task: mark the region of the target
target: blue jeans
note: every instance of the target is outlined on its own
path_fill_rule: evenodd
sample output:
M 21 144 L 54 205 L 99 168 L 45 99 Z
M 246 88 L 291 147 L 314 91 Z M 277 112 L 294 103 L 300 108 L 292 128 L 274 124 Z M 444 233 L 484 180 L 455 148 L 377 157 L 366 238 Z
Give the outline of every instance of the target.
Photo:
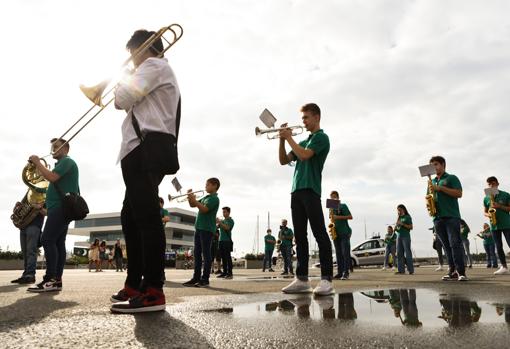
M 263 263 L 263 270 L 272 268 L 272 257 L 274 249 L 265 249 L 265 251 Z
M 464 263 L 470 266 L 472 266 L 473 262 L 472 257 L 470 253 L 470 243 L 468 239 L 462 239 L 462 243 L 464 248 L 465 256 Z
M 30 225 L 20 230 L 20 240 L 21 248 L 23 256 L 24 264 L 24 271 L 21 277 L 35 277 L 36 271 L 37 255 L 38 249 L 38 245 L 41 235 L 41 228 L 36 225 Z
M 503 247 L 502 234 L 505 238 L 508 246 L 510 247 L 510 229 L 505 229 L 503 230 L 496 230 L 492 231 L 498 256 L 500 260 L 502 266 L 506 268 L 507 266 L 506 259 Z
M 405 265 L 407 265 L 408 273 L 414 273 L 413 259 L 412 255 L 411 246 L 411 237 L 398 236 L 397 239 L 396 249 L 397 251 L 397 260 L 398 272 L 403 273 L 405 272 Z
M 498 266 L 496 253 L 495 248 L 495 244 L 485 245 L 484 243 L 485 252 L 486 250 L 487 263 L 487 267 L 489 267 L 491 266 L 495 268 Z
M 293 273 L 292 256 L 292 246 L 290 245 L 282 245 L 281 247 L 281 251 L 284 263 L 284 272 L 288 272 Z
M 336 239 L 332 242 L 334 243 L 337 262 L 338 274 L 343 275 L 348 275 L 350 267 L 350 240 L 351 234 L 344 234 L 338 233 Z
M 193 278 L 194 280 L 209 281 L 212 259 L 211 253 L 213 233 L 208 231 L 200 230 L 196 230 L 194 237 L 194 257 L 195 261 Z M 202 260 L 203 262 L 203 273 L 202 270 Z
M 386 245 L 384 267 L 388 267 L 389 265 L 389 258 L 391 254 L 393 257 L 393 265 L 395 265 L 397 261 L 396 254 L 396 247 L 395 243 L 391 243 Z
M 464 252 L 460 232 L 460 219 L 452 217 L 446 217 L 442 218 L 434 219 L 434 228 L 444 247 L 449 266 L 449 272 L 452 273 L 456 271 L 461 275 L 465 275 Z
M 47 218 L 41 238 L 41 242 L 44 249 L 46 261 L 46 273 L 45 278 L 49 279 L 52 278 L 61 279 L 66 259 L 66 250 L 65 243 L 69 222 L 64 217 L 62 207 L 54 208 L 48 211 Z

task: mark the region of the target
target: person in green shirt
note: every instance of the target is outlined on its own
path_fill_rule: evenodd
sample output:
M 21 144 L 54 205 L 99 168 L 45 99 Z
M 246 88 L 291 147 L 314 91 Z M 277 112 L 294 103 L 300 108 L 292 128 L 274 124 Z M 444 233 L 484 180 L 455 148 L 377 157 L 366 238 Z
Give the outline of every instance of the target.
M 41 237 L 41 242 L 44 249 L 46 261 L 46 273 L 43 278 L 42 282 L 27 290 L 31 292 L 37 292 L 58 291 L 62 290 L 62 276 L 66 259 L 66 251 L 65 244 L 68 228 L 70 222 L 64 215 L 62 196 L 68 193 L 80 193 L 79 186 L 79 172 L 77 164 L 68 155 L 70 149 L 70 145 L 66 140 L 54 138 L 50 141 L 52 148 L 52 155 L 57 161 L 52 172 L 41 162 L 39 157 L 35 155 L 30 156 L 30 160 L 37 168 L 39 172 L 44 178 L 50 182 L 46 196 L 47 218 Z
M 397 265 L 397 270 L 396 274 L 405 274 L 405 266 L 410 274 L 414 274 L 413 256 L 412 256 L 410 232 L 413 228 L 413 224 L 412 219 L 408 212 L 407 208 L 402 204 L 397 205 L 398 218 L 395 226 L 395 230 L 397 237 L 396 243 Z
M 468 281 L 465 270 L 464 253 L 460 232 L 460 218 L 461 218 L 458 201 L 463 195 L 462 186 L 459 180 L 456 176 L 446 172 L 446 160 L 441 156 L 433 156 L 428 162 L 435 167 L 436 176 L 432 181 L 432 189 L 436 204 L 437 212 L 433 220 L 435 232 L 437 233 L 444 247 L 449 265 L 449 271 L 442 279 L 446 281 L 451 280 Z
M 263 271 L 264 273 L 267 265 L 269 272 L 275 272 L 272 268 L 272 257 L 276 242 L 276 240 L 274 236 L 271 235 L 272 231 L 271 229 L 267 229 L 267 234 L 264 238 L 265 250 L 264 257 L 262 273 Z
M 509 274 L 504 250 L 503 249 L 503 235 L 508 245 L 510 248 L 510 194 L 499 189 L 499 183 L 496 177 L 492 176 L 487 179 L 487 183 L 490 188 L 498 189 L 498 193 L 494 198 L 494 202 L 493 206 L 496 210 L 496 226 L 491 226 L 491 229 L 497 252 L 501 265 L 500 269 L 493 273 L 497 275 Z M 488 211 L 491 204 L 490 201 L 490 197 L 484 197 L 484 216 L 489 217 Z
M 230 215 L 231 211 L 230 207 L 222 207 L 222 213 L 224 218 L 225 219 L 221 220 L 217 217 L 216 222 L 220 229 L 219 244 L 220 256 L 221 254 L 223 269 L 223 273 L 217 276 L 218 278 L 233 279 L 232 267 L 232 263 L 231 252 L 233 251 L 232 230 L 234 226 L 234 221 Z
M 393 264 L 392 262 L 393 266 L 397 260 L 396 255 L 396 234 L 392 226 L 388 226 L 384 241 L 386 245 L 385 256 L 384 264 L 382 270 L 384 270 L 390 267 L 390 262 L 389 260 L 391 255 L 393 259 Z
M 469 268 L 472 268 L 473 260 L 470 251 L 470 243 L 468 237 L 469 232 L 470 234 L 470 229 L 466 222 L 462 219 L 461 220 L 461 236 L 462 242 L 464 249 L 465 257 L 464 261 L 466 265 L 467 263 Z
M 335 247 L 336 256 L 338 272 L 334 277 L 334 279 L 347 280 L 349 277 L 349 271 L 351 263 L 351 256 L 350 239 L 352 231 L 347 221 L 353 219 L 348 207 L 345 203 L 340 203 L 339 209 L 333 209 L 330 213 L 335 223 L 336 234 L 336 238 L 333 242 Z M 340 200 L 339 193 L 333 190 L 330 194 L 330 198 L 334 200 Z
M 484 222 L 483 229 L 477 236 L 483 239 L 483 245 L 486 252 L 487 264 L 487 268 L 497 268 L 498 266 L 495 247 L 495 243 L 493 237 L 489 224 L 485 223 Z
M 283 219 L 281 223 L 279 234 L 279 239 L 281 242 L 280 249 L 284 263 L 284 269 L 281 275 L 287 275 L 289 274 L 294 275 L 293 269 L 292 258 L 292 249 L 293 245 L 294 233 L 287 225 L 288 225 L 287 219 Z
M 194 273 L 192 279 L 182 284 L 188 287 L 208 287 L 212 260 L 211 254 L 213 234 L 216 230 L 216 216 L 220 202 L 217 193 L 220 186 L 220 181 L 216 178 L 210 178 L 206 182 L 205 191 L 209 194 L 198 200 L 191 190 L 188 190 L 188 202 L 191 208 L 198 207 L 198 213 L 195 224 L 194 247 L 193 253 L 194 255 Z
M 291 203 L 292 218 L 295 232 L 297 259 L 296 279 L 290 284 L 281 290 L 285 293 L 303 293 L 311 291 L 311 285 L 308 276 L 309 248 L 307 234 L 308 221 L 319 249 L 319 254 L 321 269 L 321 280 L 313 291 L 315 295 L 330 295 L 334 293 L 331 281 L 333 276 L 332 245 L 327 232 L 321 202 L 321 193 L 322 171 L 330 149 L 329 138 L 320 127 L 321 111 L 318 105 L 313 103 L 308 103 L 301 108 L 303 125 L 310 134 L 308 138 L 298 143 L 294 140 L 291 130 L 286 128 L 287 124 L 282 125 L 282 129 L 279 133 L 280 142 L 279 147 L 279 161 L 281 165 L 286 165 L 295 161 L 295 167 L 292 186 Z M 288 154 L 285 145 L 287 142 L 291 150 Z
M 164 228 L 166 225 L 166 223 L 170 221 L 170 218 L 169 211 L 164 208 L 164 199 L 161 197 L 159 197 L 160 209 L 160 213 L 163 226 Z

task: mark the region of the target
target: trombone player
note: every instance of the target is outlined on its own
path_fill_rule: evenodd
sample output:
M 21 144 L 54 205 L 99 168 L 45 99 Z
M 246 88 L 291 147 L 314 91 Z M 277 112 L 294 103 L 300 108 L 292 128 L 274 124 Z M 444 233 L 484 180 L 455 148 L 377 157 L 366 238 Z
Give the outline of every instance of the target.
M 292 185 L 291 204 L 292 218 L 295 231 L 295 236 L 297 255 L 296 279 L 290 284 L 281 290 L 285 293 L 304 293 L 312 291 L 308 275 L 309 248 L 307 236 L 307 226 L 309 221 L 314 236 L 318 244 L 321 269 L 321 280 L 312 292 L 320 296 L 331 295 L 334 291 L 332 285 L 333 270 L 332 255 L 332 246 L 326 229 L 320 197 L 321 193 L 322 170 L 330 149 L 329 138 L 320 127 L 321 111 L 317 104 L 309 103 L 301 107 L 302 119 L 304 126 L 310 133 L 309 137 L 298 144 L 293 138 L 291 129 L 287 128 L 285 123 L 279 133 L 279 161 L 282 166 L 296 161 Z M 286 142 L 291 147 L 291 151 L 287 154 L 285 146 Z
M 144 30 L 136 30 L 125 46 L 132 56 L 134 72 L 118 84 L 115 94 L 115 108 L 126 112 L 122 127 L 122 141 L 118 160 L 121 164 L 122 174 L 126 188 L 121 215 L 122 230 L 125 237 L 128 261 L 127 277 L 123 288 L 110 298 L 114 302 L 119 302 L 111 306 L 111 312 L 130 313 L 158 311 L 165 309 L 165 296 L 163 292 L 164 278 L 164 256 L 166 245 L 166 240 L 163 226 L 161 222 L 158 187 L 165 175 L 174 173 L 179 169 L 176 146 L 180 121 L 180 92 L 176 77 L 168 62 L 163 56 L 164 49 L 161 37 L 157 38 L 141 52 L 137 50 L 154 37 L 155 32 Z

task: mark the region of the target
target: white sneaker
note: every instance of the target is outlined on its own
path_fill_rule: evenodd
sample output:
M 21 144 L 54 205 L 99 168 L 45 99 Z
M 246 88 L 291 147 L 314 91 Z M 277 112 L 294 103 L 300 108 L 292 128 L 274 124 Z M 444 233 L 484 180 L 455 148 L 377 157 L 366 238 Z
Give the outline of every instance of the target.
M 443 266 L 439 265 L 441 266 L 439 266 L 434 270 L 437 271 L 442 271 L 443 270 Z
M 382 270 L 386 270 L 387 269 L 384 265 L 381 269 Z
M 502 275 L 509 274 L 509 273 L 508 269 L 502 266 L 495 272 L 494 271 L 494 275 Z
M 310 282 L 308 281 L 302 281 L 296 278 L 295 280 L 291 282 L 288 286 L 282 288 L 282 292 L 291 294 L 294 293 L 308 293 L 312 291 Z
M 334 294 L 334 290 L 330 281 L 326 280 L 321 280 L 318 285 L 317 285 L 313 291 L 314 295 L 319 296 L 324 296 Z

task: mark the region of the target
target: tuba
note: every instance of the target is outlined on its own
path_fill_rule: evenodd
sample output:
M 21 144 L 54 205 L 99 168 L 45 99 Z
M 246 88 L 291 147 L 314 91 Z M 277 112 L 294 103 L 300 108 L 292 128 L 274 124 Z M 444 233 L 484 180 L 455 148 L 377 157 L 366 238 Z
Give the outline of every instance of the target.
M 429 175 L 427 194 L 425 197 L 426 202 L 426 206 L 430 216 L 435 217 L 437 214 L 437 210 L 436 205 L 434 192 L 432 188 L 432 180 L 430 176 Z
M 15 205 L 11 219 L 13 223 L 17 228 L 22 229 L 29 225 L 40 213 L 41 209 L 45 202 L 46 196 L 46 191 L 49 183 L 39 172 L 34 164 L 30 162 L 23 168 L 22 175 L 22 181 L 28 186 L 28 190 L 22 200 Z M 45 160 L 41 159 L 46 167 L 48 166 Z
M 333 209 L 330 209 L 330 216 L 329 214 L 330 222 L 328 228 L 330 235 L 333 241 L 336 240 L 337 236 L 337 230 L 336 232 L 335 222 L 333 218 L 333 213 L 334 213 Z
M 496 226 L 497 224 L 496 213 L 496 209 L 493 207 L 495 198 L 494 199 L 494 195 L 490 195 L 490 206 L 488 210 L 489 217 L 490 223 L 491 225 Z

